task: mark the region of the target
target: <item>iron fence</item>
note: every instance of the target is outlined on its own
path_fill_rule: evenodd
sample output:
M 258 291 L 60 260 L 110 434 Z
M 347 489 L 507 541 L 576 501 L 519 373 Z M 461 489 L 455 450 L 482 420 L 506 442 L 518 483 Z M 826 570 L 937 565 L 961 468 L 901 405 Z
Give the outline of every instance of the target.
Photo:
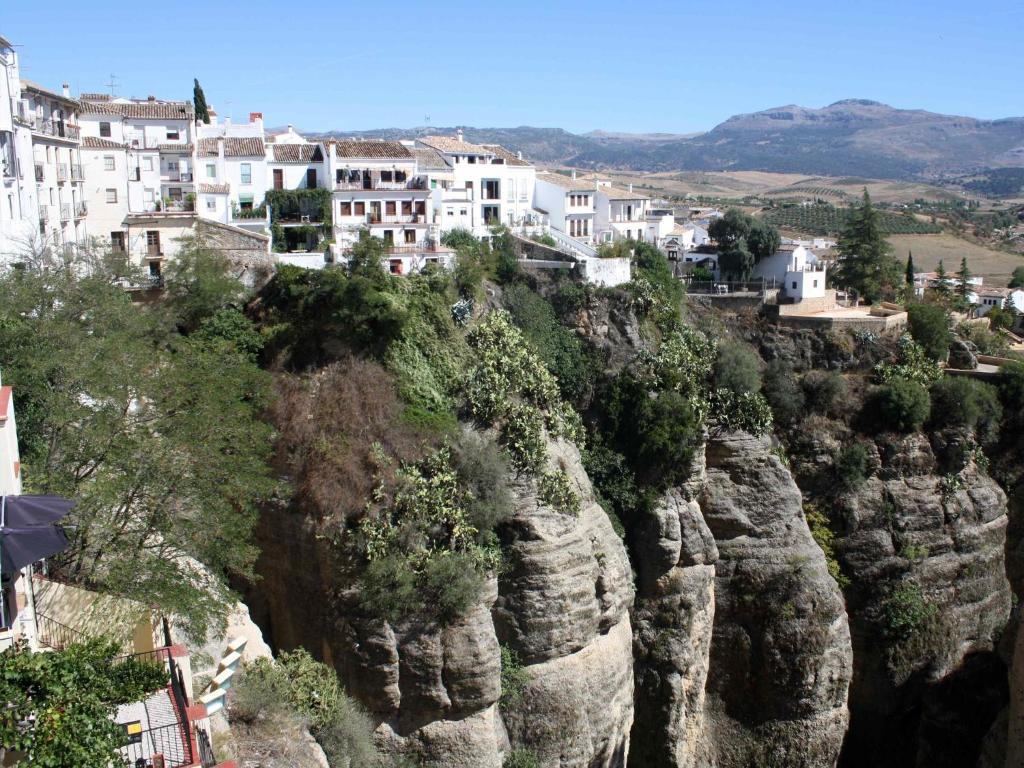
M 131 768 L 151 768 L 155 765 L 154 757 L 159 756 L 163 757 L 163 765 L 167 768 L 179 768 L 193 764 L 191 744 L 187 731 L 187 723 L 180 722 L 149 729 L 138 734 L 131 743 L 123 747 L 121 751 Z

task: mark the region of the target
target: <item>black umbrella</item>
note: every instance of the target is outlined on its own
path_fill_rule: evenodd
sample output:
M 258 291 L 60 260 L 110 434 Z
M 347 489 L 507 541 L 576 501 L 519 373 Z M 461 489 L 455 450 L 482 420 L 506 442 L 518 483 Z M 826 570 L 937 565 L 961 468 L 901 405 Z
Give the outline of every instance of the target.
M 64 533 L 55 523 L 66 515 L 74 505 L 74 502 L 55 496 L 9 495 L 0 499 L 0 572 L 12 573 L 25 566 L 63 551 L 70 545 Z

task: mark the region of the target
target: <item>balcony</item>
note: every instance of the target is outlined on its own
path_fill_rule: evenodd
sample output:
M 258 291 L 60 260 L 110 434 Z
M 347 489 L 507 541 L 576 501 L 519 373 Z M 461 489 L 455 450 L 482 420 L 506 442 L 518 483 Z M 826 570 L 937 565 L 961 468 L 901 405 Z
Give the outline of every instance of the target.
M 367 222 L 372 225 L 401 224 L 427 224 L 425 214 L 405 214 L 377 215 L 372 213 L 367 215 Z
M 65 182 L 68 180 L 69 172 L 67 164 L 57 164 L 57 178 L 58 182 Z
M 161 181 L 168 183 L 193 183 L 193 174 L 190 172 L 185 172 L 173 173 L 173 172 L 161 176 Z
M 49 206 L 45 205 L 39 206 L 39 221 L 44 223 L 50 221 L 50 215 Z
M 86 202 L 82 201 L 75 204 L 75 218 L 80 219 L 86 217 L 88 212 Z
M 70 221 L 72 217 L 72 204 L 62 204 L 60 207 L 60 221 L 65 222 Z
M 426 180 L 418 177 L 405 181 L 384 181 L 373 179 L 335 181 L 335 190 L 397 191 L 414 190 L 426 190 Z
M 78 164 L 70 164 L 70 174 L 72 182 L 84 182 L 84 171 L 82 165 Z
M 43 182 L 45 177 L 44 166 L 40 163 L 35 163 L 35 178 L 36 182 Z
M 48 120 L 37 117 L 32 121 L 32 130 L 37 133 L 49 136 L 77 141 L 80 137 L 80 128 L 76 125 L 60 121 Z

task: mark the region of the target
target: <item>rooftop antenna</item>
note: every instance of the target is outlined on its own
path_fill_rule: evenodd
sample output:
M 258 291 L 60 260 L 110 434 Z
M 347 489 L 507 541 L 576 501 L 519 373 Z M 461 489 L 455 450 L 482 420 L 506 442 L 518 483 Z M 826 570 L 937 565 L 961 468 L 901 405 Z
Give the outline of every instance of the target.
M 106 87 L 110 88 L 112 98 L 115 96 L 116 78 L 115 74 L 111 73 L 110 76 L 110 82 L 106 84 Z

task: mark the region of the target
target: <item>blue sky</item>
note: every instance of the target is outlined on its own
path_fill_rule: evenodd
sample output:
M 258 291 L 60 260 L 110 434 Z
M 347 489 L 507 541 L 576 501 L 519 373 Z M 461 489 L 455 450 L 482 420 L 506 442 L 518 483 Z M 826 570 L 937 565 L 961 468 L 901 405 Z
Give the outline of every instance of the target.
M 75 92 L 104 90 L 113 72 L 119 95 L 191 98 L 192 77 L 199 77 L 209 101 L 220 113 L 243 119 L 251 110 L 264 112 L 268 126 L 292 123 L 304 131 L 422 125 L 427 114 L 432 125 L 556 126 L 579 132 L 590 130 L 690 132 L 708 129 L 731 115 L 792 103 L 818 107 L 843 98 L 871 98 L 897 106 L 989 118 L 1024 114 L 1021 82 L 1024 60 L 1020 0 L 977 3 L 912 0 L 842 2 L 827 0 L 706 2 L 531 0 L 521 2 L 440 0 L 374 2 L 182 0 L 163 5 L 107 0 L 0 0 L 0 34 L 20 47 L 23 76 L 54 88 L 67 79 Z

